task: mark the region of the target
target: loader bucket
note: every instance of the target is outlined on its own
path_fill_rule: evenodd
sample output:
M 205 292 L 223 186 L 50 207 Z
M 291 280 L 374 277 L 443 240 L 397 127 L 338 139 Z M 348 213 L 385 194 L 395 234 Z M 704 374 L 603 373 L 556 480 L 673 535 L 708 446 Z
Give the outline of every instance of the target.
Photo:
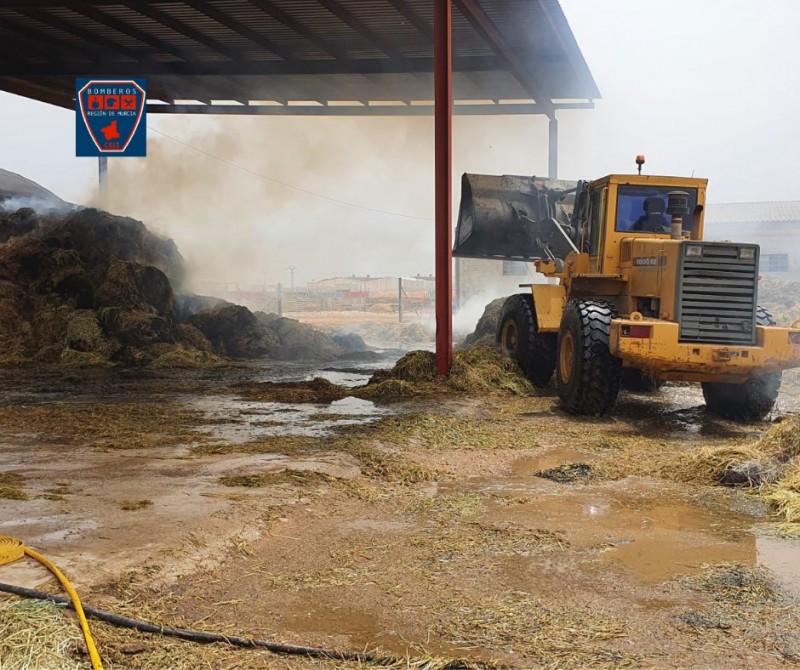
M 577 182 L 520 176 L 501 176 L 468 174 L 462 175 L 462 189 L 453 255 L 457 257 L 529 260 L 543 257 L 541 242 L 542 234 L 542 222 L 549 219 L 555 219 L 568 225 L 570 212 L 569 198 L 562 199 L 563 192 L 577 188 Z M 552 222 L 547 228 L 553 228 Z

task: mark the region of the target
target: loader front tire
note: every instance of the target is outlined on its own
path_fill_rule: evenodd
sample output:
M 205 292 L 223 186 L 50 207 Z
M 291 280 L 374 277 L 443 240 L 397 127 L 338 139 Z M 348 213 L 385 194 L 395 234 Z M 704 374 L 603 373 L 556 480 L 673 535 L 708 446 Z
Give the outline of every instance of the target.
M 756 375 L 743 384 L 734 384 L 711 382 L 701 383 L 708 411 L 721 417 L 736 421 L 750 422 L 763 420 L 772 410 L 777 399 L 782 379 L 782 372 Z M 758 306 L 756 324 L 762 326 L 775 326 L 776 322 L 770 312 Z
M 532 295 L 526 294 L 515 294 L 504 302 L 496 337 L 497 345 L 518 364 L 527 378 L 537 387 L 546 386 L 552 378 L 556 365 L 556 333 L 539 333 Z
M 610 353 L 609 345 L 611 320 L 616 317 L 616 309 L 607 301 L 575 299 L 569 302 L 564 313 L 558 338 L 557 375 L 558 393 L 565 411 L 575 414 L 601 416 L 613 409 L 620 389 L 622 370 L 622 361 Z

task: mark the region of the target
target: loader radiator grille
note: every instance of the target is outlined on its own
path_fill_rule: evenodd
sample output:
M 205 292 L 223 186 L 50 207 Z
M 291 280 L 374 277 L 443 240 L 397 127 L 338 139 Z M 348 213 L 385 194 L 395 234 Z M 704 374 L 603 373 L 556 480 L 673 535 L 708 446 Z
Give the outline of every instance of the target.
M 683 245 L 678 290 L 678 318 L 680 326 L 680 341 L 687 342 L 754 345 L 756 336 L 755 321 L 757 302 L 757 291 L 758 247 L 727 244 L 694 244 L 688 243 Z

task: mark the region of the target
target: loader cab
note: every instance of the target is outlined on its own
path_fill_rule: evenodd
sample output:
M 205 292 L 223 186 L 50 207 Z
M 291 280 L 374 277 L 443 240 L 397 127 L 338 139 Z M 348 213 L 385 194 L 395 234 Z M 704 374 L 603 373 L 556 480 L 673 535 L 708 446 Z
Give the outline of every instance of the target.
M 707 180 L 643 175 L 610 175 L 601 179 L 588 183 L 586 193 L 582 194 L 583 204 L 579 212 L 580 249 L 589 255 L 590 272 L 601 274 L 618 274 L 620 264 L 620 246 L 623 239 L 638 238 L 661 238 L 667 240 L 671 238 L 671 216 L 668 212 L 668 193 L 678 190 L 688 194 L 688 214 L 683 217 L 682 238 L 687 239 L 703 239 L 703 216 Z

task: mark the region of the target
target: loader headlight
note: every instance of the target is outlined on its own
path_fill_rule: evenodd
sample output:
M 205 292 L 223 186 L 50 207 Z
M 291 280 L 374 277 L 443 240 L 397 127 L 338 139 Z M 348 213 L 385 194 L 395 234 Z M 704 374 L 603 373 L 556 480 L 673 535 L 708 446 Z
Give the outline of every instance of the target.
M 739 249 L 739 258 L 743 260 L 754 260 L 755 256 L 755 247 L 744 247 Z
M 686 257 L 699 257 L 703 255 L 703 247 L 700 245 L 687 245 L 686 250 Z

